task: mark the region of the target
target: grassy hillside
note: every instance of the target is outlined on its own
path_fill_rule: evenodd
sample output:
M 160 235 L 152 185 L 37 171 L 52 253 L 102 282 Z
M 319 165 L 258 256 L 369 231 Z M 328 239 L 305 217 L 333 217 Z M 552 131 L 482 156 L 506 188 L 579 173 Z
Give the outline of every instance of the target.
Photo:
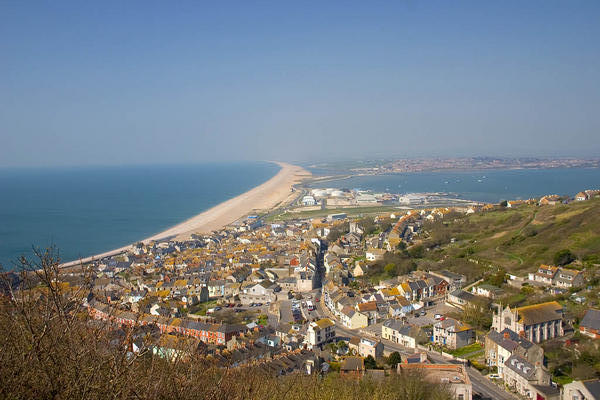
M 471 261 L 479 261 L 479 265 L 494 265 L 520 275 L 536 269 L 541 263 L 552 264 L 556 253 L 564 249 L 570 249 L 578 258 L 573 267 L 591 266 L 600 263 L 600 198 L 588 201 L 571 203 L 567 205 L 547 206 L 523 205 L 513 209 L 498 207 L 494 210 L 468 215 L 450 215 L 443 220 L 425 224 L 424 246 L 430 250 L 426 254 L 426 260 L 441 262 L 443 266 L 454 267 L 463 266 L 467 273 L 477 272 L 476 264 Z

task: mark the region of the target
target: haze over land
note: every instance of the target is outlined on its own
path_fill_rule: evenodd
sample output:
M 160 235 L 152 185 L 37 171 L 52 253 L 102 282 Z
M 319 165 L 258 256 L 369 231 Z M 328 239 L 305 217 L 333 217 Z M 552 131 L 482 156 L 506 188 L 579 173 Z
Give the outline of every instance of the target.
M 177 163 L 239 159 L 320 160 L 327 158 L 398 156 L 530 155 L 591 157 L 599 153 L 600 55 L 599 2 L 504 2 L 489 4 L 478 2 L 399 2 L 393 5 L 356 2 L 254 4 L 250 2 L 222 5 L 202 3 L 64 3 L 3 2 L 0 6 L 0 75 L 0 166 Z

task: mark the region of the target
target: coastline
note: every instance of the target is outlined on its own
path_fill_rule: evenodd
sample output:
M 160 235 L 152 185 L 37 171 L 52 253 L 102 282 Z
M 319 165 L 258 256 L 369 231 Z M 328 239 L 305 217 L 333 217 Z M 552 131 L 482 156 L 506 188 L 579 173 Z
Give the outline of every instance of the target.
M 194 233 L 208 233 L 222 228 L 244 216 L 254 211 L 260 211 L 269 210 L 288 199 L 292 193 L 291 190 L 293 186 L 312 174 L 301 167 L 282 162 L 273 162 L 282 167 L 277 174 L 262 184 L 248 191 L 226 201 L 161 232 L 155 234 L 139 241 L 146 243 L 174 238 L 184 238 Z M 131 244 L 109 251 L 60 264 L 61 268 L 71 267 L 121 253 L 130 248 Z

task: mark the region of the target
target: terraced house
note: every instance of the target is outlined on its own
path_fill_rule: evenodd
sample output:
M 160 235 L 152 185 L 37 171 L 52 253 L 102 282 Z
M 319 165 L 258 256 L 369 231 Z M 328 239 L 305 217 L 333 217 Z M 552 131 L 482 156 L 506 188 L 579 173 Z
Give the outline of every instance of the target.
M 467 324 L 461 322 L 452 318 L 448 318 L 435 324 L 434 323 L 432 341 L 437 344 L 444 346 L 450 349 L 457 349 L 473 343 L 475 338 L 475 332 L 473 328 Z
M 539 343 L 549 339 L 559 337 L 564 335 L 563 322 L 563 307 L 556 301 L 549 302 L 512 309 L 508 306 L 493 316 L 493 320 L 492 329 L 500 332 L 505 329 L 509 329 L 535 343 Z
M 308 327 L 306 337 L 306 341 L 310 348 L 318 347 L 334 339 L 335 337 L 335 324 L 329 318 L 324 318 L 317 321 L 310 323 Z
M 536 366 L 520 355 L 514 354 L 505 362 L 504 374 L 503 377 L 505 383 L 521 395 L 530 399 L 559 400 L 560 396 L 559 390 L 550 385 L 550 374 L 546 369 Z
M 410 348 L 416 349 L 418 332 L 418 328 L 401 322 L 401 321 L 394 319 L 389 319 L 382 324 L 382 338 L 383 338 Z
M 485 354 L 486 364 L 491 367 L 497 367 L 498 375 L 504 380 L 505 362 L 514 355 L 518 355 L 526 360 L 537 368 L 543 368 L 544 353 L 542 347 L 533 343 L 509 329 L 504 329 L 501 333 L 493 330 L 488 333 L 485 340 Z
M 584 285 L 584 277 L 582 272 L 576 270 L 553 266 L 544 265 L 540 265 L 537 271 L 528 275 L 529 280 L 549 286 L 553 286 L 565 288 L 578 287 Z

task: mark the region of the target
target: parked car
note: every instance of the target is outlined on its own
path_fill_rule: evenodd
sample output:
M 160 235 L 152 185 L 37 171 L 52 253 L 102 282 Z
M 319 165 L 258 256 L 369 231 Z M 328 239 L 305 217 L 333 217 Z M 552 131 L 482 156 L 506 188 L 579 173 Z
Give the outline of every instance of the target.
M 500 375 L 498 374 L 490 374 L 486 376 L 490 379 L 500 379 Z
M 424 310 L 423 309 L 420 313 L 421 316 L 425 316 L 426 315 L 426 311 Z
M 435 314 L 435 317 L 434 315 L 435 320 L 439 320 L 443 317 L 442 316 L 441 314 Z

